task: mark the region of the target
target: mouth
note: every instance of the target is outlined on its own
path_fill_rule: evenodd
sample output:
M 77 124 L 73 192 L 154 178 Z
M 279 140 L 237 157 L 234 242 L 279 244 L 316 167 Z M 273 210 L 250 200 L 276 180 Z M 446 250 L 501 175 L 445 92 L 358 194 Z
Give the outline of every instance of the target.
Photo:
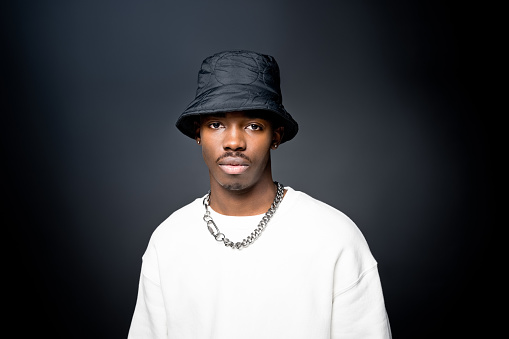
M 226 157 L 228 158 L 221 159 L 221 160 L 218 165 L 226 174 L 240 174 L 246 171 L 249 167 L 249 165 L 247 161 L 241 158 L 240 158 Z
M 249 166 L 245 165 L 219 165 L 222 170 L 227 174 L 240 174 L 247 170 Z

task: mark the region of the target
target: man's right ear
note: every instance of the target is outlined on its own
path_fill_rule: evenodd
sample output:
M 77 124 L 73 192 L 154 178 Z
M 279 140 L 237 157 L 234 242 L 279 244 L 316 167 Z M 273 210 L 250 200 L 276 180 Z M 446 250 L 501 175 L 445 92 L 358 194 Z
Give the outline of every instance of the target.
M 195 139 L 198 144 L 202 143 L 201 142 L 200 133 L 200 125 L 199 123 L 195 121 L 194 123 L 195 131 Z

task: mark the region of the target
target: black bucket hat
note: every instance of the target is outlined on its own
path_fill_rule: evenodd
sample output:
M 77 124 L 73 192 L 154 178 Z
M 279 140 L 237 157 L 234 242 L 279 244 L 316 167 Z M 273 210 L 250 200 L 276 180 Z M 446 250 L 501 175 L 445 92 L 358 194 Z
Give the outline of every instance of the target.
M 199 115 L 223 112 L 254 110 L 261 110 L 272 113 L 280 125 L 284 126 L 284 134 L 281 143 L 290 140 L 298 133 L 298 124 L 285 109 L 282 103 L 279 69 L 277 62 L 272 56 L 241 50 L 239 51 L 226 51 L 218 53 L 205 59 L 202 64 L 198 76 L 198 86 L 195 98 L 180 116 L 176 123 L 177 128 L 183 133 L 191 138 L 195 138 L 195 127 L 194 122 Z

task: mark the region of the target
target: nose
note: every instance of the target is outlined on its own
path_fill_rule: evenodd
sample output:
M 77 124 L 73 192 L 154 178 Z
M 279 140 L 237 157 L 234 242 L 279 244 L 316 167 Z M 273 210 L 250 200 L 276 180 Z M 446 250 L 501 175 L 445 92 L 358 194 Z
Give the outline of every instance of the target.
M 225 136 L 223 142 L 223 146 L 224 150 L 239 151 L 245 150 L 246 144 L 242 131 L 242 129 L 236 126 L 232 126 L 226 130 Z

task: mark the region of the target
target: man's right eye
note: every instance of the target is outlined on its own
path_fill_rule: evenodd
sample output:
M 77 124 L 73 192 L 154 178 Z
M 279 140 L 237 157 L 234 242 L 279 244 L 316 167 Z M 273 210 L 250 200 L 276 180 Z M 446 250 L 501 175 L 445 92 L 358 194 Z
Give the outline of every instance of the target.
M 210 127 L 214 129 L 217 129 L 221 127 L 221 124 L 218 122 L 213 122 L 209 124 Z

